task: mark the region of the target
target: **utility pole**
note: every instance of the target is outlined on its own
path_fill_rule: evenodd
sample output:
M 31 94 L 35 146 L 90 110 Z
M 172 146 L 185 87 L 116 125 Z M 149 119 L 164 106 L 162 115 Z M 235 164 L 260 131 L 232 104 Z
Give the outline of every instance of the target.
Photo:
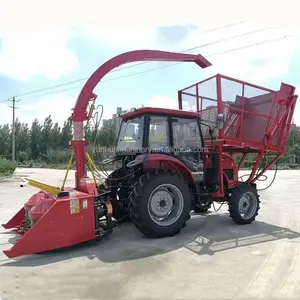
M 13 98 L 8 99 L 8 101 L 12 101 L 12 106 L 8 106 L 13 109 L 12 124 L 12 161 L 15 162 L 15 153 L 16 155 L 15 146 L 15 110 L 19 108 L 17 107 L 16 106 L 16 102 L 19 102 L 19 100 L 16 100 L 14 96 Z

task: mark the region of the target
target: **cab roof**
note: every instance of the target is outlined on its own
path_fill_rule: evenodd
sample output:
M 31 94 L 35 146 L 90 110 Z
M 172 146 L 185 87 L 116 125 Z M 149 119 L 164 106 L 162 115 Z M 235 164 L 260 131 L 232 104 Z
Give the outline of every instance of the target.
M 169 109 L 160 108 L 148 107 L 143 107 L 139 108 L 134 111 L 128 112 L 122 115 L 121 118 L 125 120 L 126 120 L 138 117 L 147 114 L 166 115 L 177 117 L 199 117 L 200 115 L 199 113 L 195 112 L 181 110 Z

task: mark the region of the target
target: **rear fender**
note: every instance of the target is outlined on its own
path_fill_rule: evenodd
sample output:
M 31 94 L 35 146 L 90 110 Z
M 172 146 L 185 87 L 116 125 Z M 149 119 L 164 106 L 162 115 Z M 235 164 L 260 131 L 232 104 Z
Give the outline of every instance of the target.
M 224 154 L 222 154 L 222 158 L 223 174 L 227 181 L 228 187 L 229 188 L 233 188 L 237 186 L 238 184 L 238 168 L 233 158 L 228 155 Z
M 137 160 L 141 160 L 145 171 L 150 171 L 156 169 L 166 170 L 180 174 L 188 183 L 192 184 L 196 183 L 195 182 L 191 173 L 191 172 L 185 164 L 184 164 L 179 160 L 174 157 L 168 155 L 162 154 L 147 154 L 143 155 L 139 155 L 136 159 Z
M 222 153 L 222 162 L 223 178 L 227 178 L 226 179 L 228 186 L 228 188 L 233 188 L 237 186 L 238 184 L 238 168 L 233 158 L 226 154 Z M 212 163 L 210 158 L 207 158 L 205 161 L 205 168 L 212 168 Z

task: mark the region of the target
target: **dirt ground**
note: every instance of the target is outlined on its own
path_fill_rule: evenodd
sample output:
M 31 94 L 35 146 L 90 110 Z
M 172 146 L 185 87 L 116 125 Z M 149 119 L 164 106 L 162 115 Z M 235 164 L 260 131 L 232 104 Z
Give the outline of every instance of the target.
M 96 243 L 91 243 L 58 253 L 28 256 L 17 259 L 8 259 L 1 251 L 10 247 L 15 235 L 0 228 L 0 299 L 73 299 L 159 299 L 163 300 L 176 299 L 300 299 L 300 225 L 299 221 L 300 209 L 300 171 L 278 171 L 275 182 L 267 191 L 261 191 L 261 210 L 256 222 L 250 225 L 240 226 L 233 223 L 229 217 L 225 205 L 217 212 L 212 211 L 206 215 L 194 215 L 184 230 L 175 237 L 156 240 L 145 239 L 130 223 L 115 229 L 112 235 Z M 37 189 L 30 187 L 20 187 L 20 177 L 24 176 L 57 186 L 63 181 L 64 171 L 39 169 L 18 169 L 13 179 L 0 182 L 0 223 L 6 223 L 10 218 Z M 269 180 L 259 183 L 259 188 L 264 188 L 273 179 L 273 171 L 268 171 Z M 74 173 L 69 174 L 68 185 L 73 186 Z

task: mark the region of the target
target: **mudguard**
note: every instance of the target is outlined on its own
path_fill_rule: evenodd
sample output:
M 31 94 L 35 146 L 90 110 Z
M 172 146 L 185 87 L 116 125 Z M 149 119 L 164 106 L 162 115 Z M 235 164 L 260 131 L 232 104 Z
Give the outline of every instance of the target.
M 156 153 L 152 154 L 145 154 L 137 156 L 136 160 L 141 160 L 142 163 L 145 170 L 147 171 L 155 169 L 161 169 L 170 171 L 175 172 L 181 174 L 186 181 L 192 184 L 194 181 L 193 177 L 191 173 L 191 172 L 186 165 L 176 158 L 175 157 L 164 154 L 159 154 Z

